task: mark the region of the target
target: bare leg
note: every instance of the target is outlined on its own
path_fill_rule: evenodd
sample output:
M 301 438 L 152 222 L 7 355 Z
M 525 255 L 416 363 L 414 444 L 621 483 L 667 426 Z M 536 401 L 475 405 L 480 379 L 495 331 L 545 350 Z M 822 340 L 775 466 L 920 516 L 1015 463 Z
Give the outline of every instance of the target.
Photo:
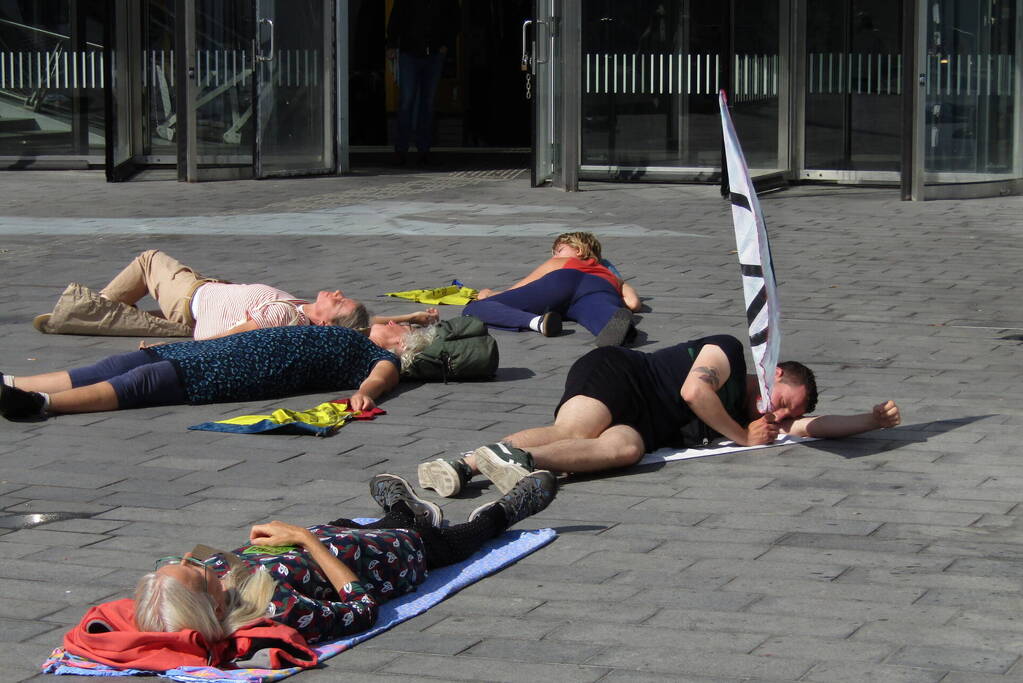
M 113 387 L 108 381 L 49 394 L 50 400 L 49 412 L 57 414 L 62 413 L 84 413 L 117 410 L 119 406 L 118 399 Z
M 49 393 L 66 391 L 72 389 L 72 384 L 68 372 L 64 371 L 47 373 L 24 377 L 14 377 L 14 383 L 15 387 L 26 391 L 32 391 Z
M 565 472 L 593 472 L 633 465 L 643 456 L 645 449 L 641 436 L 634 428 L 624 425 L 616 425 L 607 429 L 598 438 L 584 439 L 568 439 L 529 449 L 537 468 Z
M 533 455 L 538 467 L 560 471 L 584 471 L 565 468 L 555 463 L 557 455 L 542 466 L 537 453 L 549 453 L 545 446 L 565 443 L 569 441 L 582 440 L 593 441 L 602 435 L 611 423 L 612 417 L 607 407 L 595 399 L 581 395 L 572 397 L 558 411 L 554 425 L 527 429 L 505 437 L 502 441 L 508 445 L 529 450 Z M 470 455 L 464 459 L 474 473 L 478 472 L 474 456 Z M 573 457 L 573 462 L 579 458 Z

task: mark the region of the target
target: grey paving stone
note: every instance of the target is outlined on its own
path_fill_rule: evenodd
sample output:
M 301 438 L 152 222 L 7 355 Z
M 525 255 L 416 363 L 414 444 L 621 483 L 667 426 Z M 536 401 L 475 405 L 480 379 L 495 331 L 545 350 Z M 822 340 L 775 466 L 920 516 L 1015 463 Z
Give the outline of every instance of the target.
M 922 681 L 985 683 L 1021 679 L 1021 664 L 955 671 L 959 664 L 1019 654 L 1017 613 L 1023 612 L 1023 589 L 1014 565 L 1022 554 L 1023 467 L 1016 455 L 1023 428 L 1018 358 L 1023 325 L 1014 288 L 1023 273 L 1018 226 L 1023 198 L 908 204 L 886 188 L 804 187 L 763 196 L 783 299 L 784 356 L 806 359 L 819 374 L 823 412 L 861 411 L 890 395 L 903 405 L 904 427 L 864 437 L 570 478 L 553 507 L 533 521 L 558 527 L 559 540 L 521 563 L 470 587 L 431 611 L 301 676 L 301 680 L 473 680 Z M 158 247 L 223 278 L 278 284 L 302 296 L 333 282 L 385 313 L 415 310 L 415 304 L 379 298 L 381 292 L 456 277 L 510 284 L 535 265 L 559 231 L 593 229 L 651 307 L 640 318 L 647 351 L 711 332 L 746 334 L 727 209 L 711 186 L 586 184 L 578 194 L 529 189 L 520 181 L 467 182 L 444 172 L 189 185 L 157 182 L 106 185 L 99 174 L 6 174 L 0 187 L 4 280 L 19 287 L 0 317 L 4 372 L 22 373 L 78 365 L 135 347 L 137 339 L 39 335 L 27 322 L 49 308 L 71 275 L 97 287 L 141 249 Z M 330 439 L 225 436 L 184 427 L 221 416 L 266 412 L 279 404 L 265 401 L 68 416 L 36 424 L 0 423 L 0 504 L 8 514 L 60 507 L 102 515 L 0 534 L 0 549 L 13 574 L 40 568 L 38 581 L 15 576 L 0 582 L 7 617 L 44 629 L 0 650 L 6 678 L 45 680 L 33 668 L 92 601 L 123 595 L 153 558 L 205 542 L 222 547 L 242 542 L 251 519 L 269 513 L 309 524 L 337 514 L 373 514 L 365 482 L 383 468 L 413 479 L 418 461 L 462 451 L 526 426 L 548 424 L 571 361 L 592 347 L 592 338 L 571 322 L 561 339 L 496 332 L 504 366 L 496 382 L 409 385 L 382 402 L 389 414 L 371 423 L 351 425 Z M 754 625 L 766 656 L 736 651 L 644 647 L 640 634 L 667 639 L 665 624 L 684 613 L 697 645 Z M 467 651 L 429 634 L 460 619 L 494 633 L 546 634 L 539 641 L 504 635 L 469 639 Z M 440 500 L 448 517 L 456 521 L 497 492 L 481 482 L 460 499 Z M 846 640 L 811 632 L 817 622 L 864 625 Z M 538 643 L 537 660 L 523 660 L 519 642 Z M 883 661 L 857 662 L 880 648 L 895 651 Z M 299 408 L 327 396 L 289 398 Z M 75 566 L 91 577 L 89 582 L 68 579 Z M 615 626 L 627 626 L 625 645 L 614 640 Z M 568 640 L 549 624 L 571 623 Z
M 835 683 L 933 683 L 951 680 L 944 671 L 883 664 L 876 664 L 843 661 L 823 663 L 814 666 L 804 678 L 808 681 Z M 975 683 L 981 683 L 976 679 L 970 679 Z
M 1018 659 L 1018 655 L 994 650 L 973 649 L 964 647 L 955 647 L 915 646 L 905 648 L 891 657 L 888 662 L 898 665 L 940 669 L 952 669 L 963 672 L 980 673 L 1003 673 Z

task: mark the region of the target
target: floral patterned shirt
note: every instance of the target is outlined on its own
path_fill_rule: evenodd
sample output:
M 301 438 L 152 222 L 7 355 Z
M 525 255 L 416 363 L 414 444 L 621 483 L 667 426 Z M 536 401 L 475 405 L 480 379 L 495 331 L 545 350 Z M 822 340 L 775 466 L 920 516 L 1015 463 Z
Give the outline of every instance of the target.
M 176 367 L 189 402 L 193 404 L 234 401 L 249 401 L 276 398 L 291 394 L 357 388 L 367 377 L 378 361 L 388 361 L 399 367 L 396 355 L 377 346 L 364 335 L 354 329 L 332 326 L 297 326 L 264 328 L 210 340 L 180 342 L 151 347 L 145 350 L 162 360 L 170 360 Z
M 308 527 L 336 557 L 356 573 L 362 581 L 346 584 L 340 592 L 336 591 L 320 568 L 303 548 L 274 550 L 246 545 L 233 552 L 254 569 L 262 566 L 278 582 L 266 615 L 273 620 L 294 627 L 311 643 L 335 639 L 367 630 L 375 624 L 379 604 L 412 591 L 425 580 L 427 573 L 422 541 L 415 531 L 400 529 L 351 529 L 326 525 Z M 231 569 L 221 554 L 216 554 L 205 561 L 221 577 Z

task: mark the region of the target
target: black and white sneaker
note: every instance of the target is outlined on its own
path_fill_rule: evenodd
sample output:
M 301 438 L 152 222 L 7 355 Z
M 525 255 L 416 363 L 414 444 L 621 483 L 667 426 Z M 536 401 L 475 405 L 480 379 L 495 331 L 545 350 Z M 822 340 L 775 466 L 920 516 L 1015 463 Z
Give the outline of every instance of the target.
M 456 496 L 471 478 L 472 474 L 467 465 L 459 459 L 449 461 L 442 458 L 419 464 L 417 470 L 420 487 L 426 489 L 432 489 L 439 495 L 443 497 L 451 497 Z
M 468 518 L 469 523 L 474 521 L 481 513 L 495 505 L 502 508 L 509 527 L 543 510 L 554 500 L 557 490 L 557 484 L 555 476 L 546 470 L 537 470 L 520 479 L 510 491 L 496 501 L 482 505 L 471 512 Z
M 37 392 L 27 391 L 9 386 L 0 381 L 0 415 L 12 421 L 37 421 L 46 419 L 45 407 L 46 401 L 43 395 Z
M 477 469 L 487 478 L 503 493 L 507 493 L 513 489 L 520 479 L 528 475 L 535 469 L 532 455 L 527 451 L 500 443 L 496 443 L 477 448 L 473 452 Z
M 422 499 L 417 496 L 409 483 L 399 476 L 385 473 L 376 475 L 370 481 L 370 492 L 373 499 L 385 512 L 389 511 L 394 504 L 400 501 L 406 504 L 417 520 L 422 520 L 438 528 L 443 520 L 443 514 L 439 506 L 431 502 Z

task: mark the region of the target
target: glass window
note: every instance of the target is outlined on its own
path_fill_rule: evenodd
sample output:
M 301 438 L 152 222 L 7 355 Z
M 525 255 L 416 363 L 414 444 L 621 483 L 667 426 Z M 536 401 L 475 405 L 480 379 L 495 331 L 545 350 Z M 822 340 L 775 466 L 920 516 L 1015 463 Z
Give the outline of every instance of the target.
M 1018 163 L 1019 148 L 1014 134 L 1020 114 L 1017 88 L 1019 65 L 1016 51 L 1019 20 L 1018 3 L 1002 0 L 928 0 L 927 31 L 925 130 L 925 167 L 928 172 L 968 174 L 996 177 L 1014 173 L 1014 163 Z
M 901 164 L 901 83 L 903 63 L 901 52 L 902 28 L 901 24 L 902 4 L 899 0 L 809 0 L 807 7 L 805 122 L 805 168 L 856 171 L 899 171 Z
M 104 150 L 104 112 L 102 31 L 105 8 L 103 0 L 72 2 L 65 0 L 0 0 L 0 156 L 31 157 L 49 155 L 102 155 Z M 77 5 L 79 16 L 72 16 L 71 11 Z
M 752 167 L 778 168 L 779 19 L 778 2 L 736 3 L 734 20 L 729 18 L 726 3 L 643 0 L 627 2 L 604 1 L 583 3 L 582 116 L 582 164 L 624 168 L 624 173 L 637 173 L 646 167 L 686 169 L 698 173 L 720 169 L 721 141 L 717 97 L 731 67 L 734 84 L 730 94 L 734 119 Z M 734 29 L 736 55 L 726 55 L 729 37 Z

